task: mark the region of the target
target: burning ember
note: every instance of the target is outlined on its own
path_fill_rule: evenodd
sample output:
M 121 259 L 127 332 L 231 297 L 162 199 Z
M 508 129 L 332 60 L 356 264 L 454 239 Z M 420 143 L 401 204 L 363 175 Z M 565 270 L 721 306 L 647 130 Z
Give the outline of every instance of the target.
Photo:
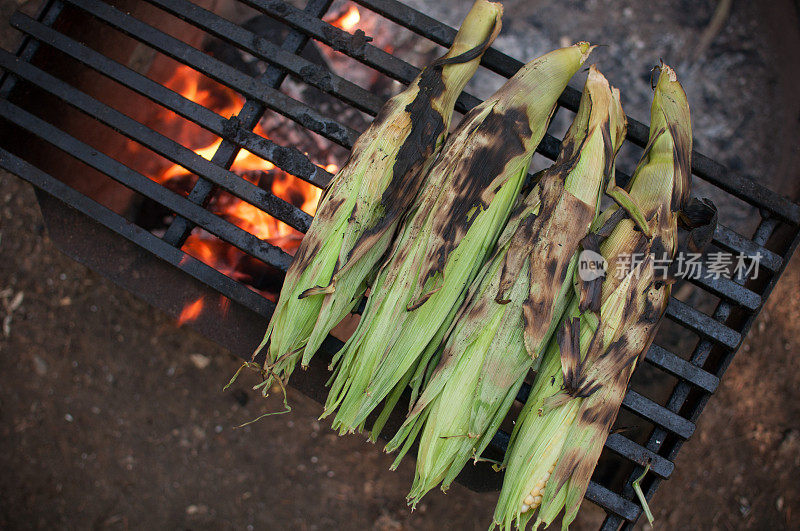
M 252 205 L 243 201 L 224 191 L 217 191 L 207 206 L 211 211 L 263 240 L 281 248 L 290 254 L 294 254 L 302 238 L 303 234 Z M 241 149 L 230 170 L 254 184 L 293 204 L 312 216 L 315 212 L 321 190 L 281 170 L 272 163 Z M 254 259 L 203 230 L 196 228 L 187 239 L 182 250 L 235 279 L 251 284 L 258 274 Z M 193 69 L 181 65 L 164 85 L 169 88 L 225 117 L 236 115 L 244 103 L 243 98 L 233 91 L 206 78 Z M 160 118 L 159 129 L 168 131 L 171 136 L 207 160 L 211 159 L 223 140 L 166 111 Z M 179 165 L 172 165 L 150 175 L 152 179 L 184 195 L 188 193 L 198 178 Z M 267 139 L 273 136 L 260 122 L 253 131 Z M 331 173 L 338 171 L 338 165 L 334 163 L 322 164 Z M 275 295 L 271 290 L 258 290 L 274 300 Z
M 201 297 L 193 302 L 186 305 L 181 312 L 178 318 L 178 324 L 179 326 L 197 319 L 203 310 L 204 304 L 204 297 Z
M 194 228 L 181 250 L 240 282 L 276 302 L 282 277 L 279 271 L 239 250 L 200 228 Z M 263 240 L 293 255 L 297 250 L 303 234 L 252 205 L 222 190 L 216 190 L 206 206 L 210 211 Z M 321 190 L 245 150 L 240 150 L 230 170 L 242 178 L 292 204 L 311 215 L 315 213 Z M 254 129 L 255 133 L 281 145 L 292 146 L 302 151 L 315 163 L 332 173 L 336 173 L 348 154 L 340 147 L 269 110 Z M 187 66 L 177 65 L 170 78 L 163 85 L 226 118 L 237 115 L 245 104 L 242 96 Z M 147 125 L 187 147 L 207 160 L 211 160 L 223 140 L 197 125 L 165 109 Z M 345 77 L 388 97 L 392 81 L 322 44 L 316 43 L 320 63 L 337 72 L 346 72 Z M 372 43 L 390 51 L 391 32 L 379 24 L 380 17 L 364 17 L 355 4 L 349 2 L 326 17 L 325 21 L 350 33 L 361 30 L 378 37 Z M 141 170 L 151 179 L 184 196 L 189 195 L 198 178 L 182 166 L 148 158 Z M 305 96 L 305 85 L 289 78 L 281 88 L 287 94 L 342 120 L 357 129 L 365 128 L 369 118 L 347 107 L 336 107 L 331 99 L 320 101 L 321 94 Z M 203 308 L 203 301 L 199 300 L 188 305 L 181 314 L 180 323 L 195 320 Z M 165 230 L 168 218 L 159 227 L 160 219 L 155 224 L 154 232 Z M 134 153 L 140 146 L 131 142 L 128 149 Z
M 332 17 L 330 16 L 324 18 L 324 20 L 332 25 L 351 33 L 357 29 L 358 25 L 361 20 L 361 16 L 357 6 L 350 3 L 343 14 L 337 14 Z

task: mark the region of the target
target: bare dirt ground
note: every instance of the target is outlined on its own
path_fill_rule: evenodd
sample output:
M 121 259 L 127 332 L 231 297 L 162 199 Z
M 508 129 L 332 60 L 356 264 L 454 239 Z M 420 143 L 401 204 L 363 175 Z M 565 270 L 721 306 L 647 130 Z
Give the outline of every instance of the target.
M 266 410 L 281 410 L 278 398 L 266 404 L 243 384 L 224 394 L 220 390 L 239 365 L 232 355 L 192 331 L 176 327 L 173 320 L 58 252 L 46 236 L 32 190 L 12 175 L 0 174 L 2 210 L 2 257 L 0 275 L 5 309 L 19 296 L 23 300 L 11 313 L 10 334 L 0 341 L 0 528 L 176 528 L 209 529 L 339 528 L 366 529 L 432 528 L 446 522 L 455 529 L 484 528 L 491 515 L 494 494 L 475 494 L 457 486 L 447 497 L 435 495 L 411 514 L 403 502 L 414 471 L 409 462 L 396 473 L 387 471 L 392 459 L 358 436 L 340 438 L 318 420 L 320 405 L 290 389 L 291 413 L 267 418 L 241 430 L 232 429 Z
M 243 383 L 225 394 L 220 389 L 239 364 L 230 354 L 192 331 L 177 327 L 172 320 L 96 274 L 62 255 L 47 238 L 32 189 L 10 174 L 0 173 L 0 315 L 9 333 L 0 332 L 0 528 L 134 529 L 143 528 L 221 529 L 485 529 L 492 514 L 496 494 L 477 494 L 455 485 L 447 495 L 433 493 L 411 514 L 403 501 L 414 472 L 410 462 L 390 474 L 390 458 L 357 436 L 339 438 L 317 419 L 321 406 L 290 390 L 293 411 L 236 431 L 233 427 L 280 403 L 263 404 Z M 798 529 L 800 523 L 800 363 L 795 354 L 800 347 L 799 259 L 794 259 L 700 420 L 696 433 L 681 451 L 673 477 L 662 486 L 652 502 L 658 526 L 663 529 Z M 790 78 L 779 77 L 769 83 L 777 99 L 792 107 L 775 106 L 774 115 L 782 117 L 771 137 L 781 143 L 744 165 L 785 177 L 770 184 L 795 197 L 797 108 Z M 776 50 L 792 35 L 781 26 L 797 20 L 779 17 L 759 21 Z M 574 529 L 596 528 L 603 514 L 587 502 Z M 0 26 L 19 3 L 1 0 Z M 3 28 L 0 44 L 9 50 L 15 35 Z M 789 63 L 775 70 L 795 70 Z

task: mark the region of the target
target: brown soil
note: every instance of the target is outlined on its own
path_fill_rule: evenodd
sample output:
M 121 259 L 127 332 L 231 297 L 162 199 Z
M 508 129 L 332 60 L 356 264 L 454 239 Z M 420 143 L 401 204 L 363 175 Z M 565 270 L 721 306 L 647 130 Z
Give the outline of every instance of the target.
M 321 405 L 290 389 L 291 413 L 270 417 L 242 429 L 232 429 L 264 412 L 281 410 L 280 399 L 262 400 L 243 383 L 225 394 L 220 389 L 240 364 L 232 355 L 190 330 L 179 328 L 168 317 L 58 252 L 47 238 L 32 190 L 11 174 L 0 173 L 2 212 L 0 277 L 1 319 L 10 314 L 9 335 L 0 337 L 0 528 L 173 528 L 214 529 L 329 528 L 376 529 L 432 528 L 445 522 L 454 529 L 484 529 L 493 508 L 494 494 L 476 494 L 456 485 L 447 496 L 433 495 L 412 514 L 403 502 L 414 471 L 409 461 L 396 474 L 387 471 L 392 459 L 358 436 L 340 438 L 317 419 Z M 8 310 L 20 296 L 23 300 L 13 311 Z

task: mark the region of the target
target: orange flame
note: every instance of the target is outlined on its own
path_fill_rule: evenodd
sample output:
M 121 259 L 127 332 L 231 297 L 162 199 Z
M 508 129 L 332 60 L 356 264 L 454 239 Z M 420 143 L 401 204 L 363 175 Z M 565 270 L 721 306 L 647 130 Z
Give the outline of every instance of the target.
M 342 14 L 332 19 L 325 18 L 324 20 L 332 25 L 340 28 L 349 33 L 354 31 L 361 20 L 361 15 L 356 5 L 350 3 L 347 10 Z
M 220 295 L 220 301 L 219 303 L 221 314 L 223 318 L 227 317 L 230 307 L 230 299 L 224 295 Z
M 202 296 L 193 302 L 186 305 L 181 312 L 177 321 L 179 326 L 193 321 L 197 319 L 202 311 L 204 306 L 204 298 Z
M 290 254 L 294 254 L 302 238 L 303 234 L 252 205 L 221 190 L 215 195 L 209 208 L 216 214 L 261 239 L 280 247 Z M 258 186 L 260 180 L 269 180 L 272 194 L 295 205 L 310 215 L 314 215 L 322 190 L 278 168 L 273 164 L 245 150 L 240 150 L 231 167 L 232 171 Z M 165 86 L 191 100 L 213 110 L 224 117 L 236 115 L 241 109 L 244 101 L 241 96 L 228 88 L 210 81 L 194 69 L 182 65 L 177 67 Z M 248 276 L 237 272 L 238 264 L 247 257 L 242 252 L 199 229 L 195 229 L 189 236 L 182 249 L 187 253 L 226 274 L 241 281 Z M 165 112 L 160 118 L 159 129 L 165 130 L 180 143 L 192 147 L 193 152 L 210 161 L 223 140 L 169 112 Z M 195 183 L 197 177 L 180 165 L 173 164 L 152 175 L 152 179 L 161 184 L 169 186 L 171 182 Z M 259 125 L 253 130 L 257 134 L 268 139 L 268 133 Z M 325 169 L 334 173 L 339 168 L 330 163 Z

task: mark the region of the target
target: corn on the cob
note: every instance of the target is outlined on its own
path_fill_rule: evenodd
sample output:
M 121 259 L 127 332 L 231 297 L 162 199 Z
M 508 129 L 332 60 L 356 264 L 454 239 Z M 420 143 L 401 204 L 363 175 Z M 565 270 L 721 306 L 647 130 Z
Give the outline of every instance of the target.
M 506 458 L 507 471 L 493 523 L 509 530 L 515 522 L 522 529 L 539 509 L 535 526 L 549 525 L 564 508 L 563 529 L 574 520 L 593 471 L 625 393 L 629 378 L 651 343 L 668 302 L 671 283 L 666 270 L 660 271 L 655 260 L 672 261 L 678 248 L 677 223 L 682 210 L 691 212 L 696 221 L 716 223 L 713 205 L 689 202 L 690 180 L 691 130 L 688 103 L 674 71 L 664 64 L 656 87 L 651 112 L 650 140 L 627 192 L 613 184 L 609 188 L 619 204 L 606 211 L 596 222 L 598 238 L 586 237 L 584 247 L 600 252 L 608 264 L 608 275 L 594 288 L 586 282 L 575 281 L 579 287 L 566 312 L 563 326 L 547 349 L 530 396 L 516 424 Z M 629 259 L 633 256 L 644 256 L 641 261 Z M 601 246 L 594 245 L 607 235 Z M 708 224 L 701 230 L 708 234 Z
M 580 240 L 585 237 L 596 214 L 605 177 L 612 175 L 614 158 L 625 137 L 626 121 L 619 99 L 619 90 L 610 88 L 606 79 L 592 65 L 585 87 L 578 112 L 564 139 L 558 159 L 542 176 L 537 187 L 531 191 L 512 217 L 502 235 L 494 256 L 476 280 L 449 333 L 437 368 L 407 420 L 387 446 L 387 452 L 404 446 L 393 467 L 397 465 L 423 423 L 414 482 L 409 498 L 413 505 L 441 480 L 444 491 L 471 457 L 477 458 L 487 446 L 513 402 L 529 369 L 537 367 L 540 354 L 560 320 L 571 293 L 572 279 Z
M 266 360 L 267 388 L 272 377 L 288 378 L 302 353 L 302 364 L 306 365 L 330 330 L 349 312 L 365 291 L 367 278 L 374 273 L 396 232 L 397 225 L 418 192 L 428 168 L 443 144 L 450 122 L 456 98 L 475 71 L 483 53 L 493 41 L 501 26 L 502 5 L 485 0 L 477 0 L 467 16 L 448 53 L 425 68 L 406 90 L 389 100 L 366 131 L 358 139 L 348 160 L 321 197 L 315 218 L 303 240 L 286 275 L 278 303 L 262 343 L 256 353 L 268 345 Z
M 440 157 L 430 170 L 426 185 L 395 244 L 391 256 L 378 275 L 358 329 L 335 358 L 336 372 L 323 416 L 338 410 L 332 425 L 341 432 L 354 431 L 362 426 L 368 414 L 409 375 L 424 370 L 427 361 L 422 354 L 436 351 L 426 347 L 442 328 L 448 328 L 469 286 L 493 247 L 518 195 L 534 150 L 543 136 L 559 95 L 592 49 L 587 42 L 550 52 L 528 64 L 491 98 L 470 111 L 447 141 Z

